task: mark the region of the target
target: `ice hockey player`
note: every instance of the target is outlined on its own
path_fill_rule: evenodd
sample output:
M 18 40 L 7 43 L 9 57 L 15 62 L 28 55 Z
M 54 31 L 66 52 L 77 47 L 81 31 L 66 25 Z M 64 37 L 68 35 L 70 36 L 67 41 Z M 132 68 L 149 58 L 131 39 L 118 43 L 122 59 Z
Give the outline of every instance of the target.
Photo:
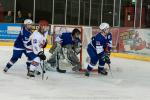
M 45 48 L 47 44 L 47 40 L 46 39 L 48 32 L 49 28 L 48 26 L 48 22 L 45 20 L 40 20 L 39 23 L 39 28 L 33 32 L 33 33 L 30 38 L 30 43 L 29 41 L 30 46 L 28 46 L 28 48 L 27 53 L 32 60 L 30 67 L 29 73 L 26 75 L 30 77 L 35 77 L 35 73 L 42 60 L 46 60 L 46 57 L 44 53 L 43 48 Z
M 12 67 L 15 62 L 17 62 L 18 59 L 21 58 L 21 57 L 23 53 L 27 56 L 26 52 L 26 49 L 27 43 L 31 34 L 32 34 L 31 29 L 32 29 L 32 25 L 33 23 L 31 19 L 28 19 L 24 20 L 24 23 L 18 36 L 14 43 L 13 54 L 10 60 L 7 64 L 3 71 L 5 72 L 9 71 L 7 70 Z M 30 59 L 31 58 L 27 57 L 28 59 L 27 63 L 26 61 L 27 67 L 27 69 L 29 69 L 30 63 Z
M 81 49 L 81 45 L 80 34 L 81 34 L 79 30 L 80 29 L 75 28 L 72 32 L 67 32 L 63 33 L 59 36 L 57 36 L 55 40 L 56 44 L 55 44 L 54 48 L 50 49 L 50 53 L 52 53 L 53 54 L 49 60 L 46 61 L 51 64 L 53 66 L 57 65 L 56 64 L 56 60 L 60 60 L 55 58 L 58 54 L 63 56 L 73 67 L 72 70 L 75 71 L 79 71 L 79 70 L 81 67 L 81 65 L 78 57 L 76 56 L 80 53 Z M 56 66 L 57 68 L 58 73 L 59 71 L 58 67 L 60 66 Z
M 110 32 L 110 27 L 108 23 L 101 23 L 99 27 L 100 28 L 100 32 L 93 37 L 92 38 L 91 42 L 88 44 L 87 51 L 90 58 L 88 62 L 89 62 L 89 63 L 86 70 L 85 75 L 85 76 L 89 76 L 90 74 L 90 70 L 91 72 L 93 68 L 97 63 L 99 61 L 98 69 L 98 73 L 103 75 L 107 75 L 108 73 L 105 69 L 104 67 L 105 63 L 110 64 L 110 60 L 109 56 L 111 51 L 112 43 L 112 36 Z

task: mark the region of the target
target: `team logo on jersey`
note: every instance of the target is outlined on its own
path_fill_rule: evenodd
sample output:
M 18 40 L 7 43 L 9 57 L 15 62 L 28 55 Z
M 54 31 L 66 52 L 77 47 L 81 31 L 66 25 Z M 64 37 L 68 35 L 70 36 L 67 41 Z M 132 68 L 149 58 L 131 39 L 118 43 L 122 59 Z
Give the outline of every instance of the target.
M 96 45 L 101 45 L 100 41 L 96 41 Z
M 33 42 L 35 45 L 37 43 L 37 39 L 34 39 Z

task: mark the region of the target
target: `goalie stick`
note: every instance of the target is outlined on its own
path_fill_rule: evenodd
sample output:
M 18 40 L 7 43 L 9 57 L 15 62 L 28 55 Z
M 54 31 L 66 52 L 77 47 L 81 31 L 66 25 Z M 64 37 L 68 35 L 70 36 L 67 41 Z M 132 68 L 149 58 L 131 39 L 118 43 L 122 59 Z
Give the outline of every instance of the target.
M 57 72 L 62 73 L 66 73 L 66 70 L 63 70 L 59 68 L 59 56 L 57 52 L 56 61 L 56 68 Z

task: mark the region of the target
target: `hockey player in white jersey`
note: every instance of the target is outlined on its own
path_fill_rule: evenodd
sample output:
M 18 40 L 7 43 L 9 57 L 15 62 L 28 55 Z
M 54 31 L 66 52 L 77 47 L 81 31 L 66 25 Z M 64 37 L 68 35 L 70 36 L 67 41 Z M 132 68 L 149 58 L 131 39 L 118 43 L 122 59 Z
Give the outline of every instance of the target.
M 30 40 L 31 39 L 29 43 L 30 45 L 28 48 L 27 53 L 30 57 L 31 59 L 32 57 L 32 61 L 30 66 L 30 70 L 28 74 L 29 77 L 35 77 L 35 72 L 37 68 L 40 64 L 41 60 L 45 60 L 46 58 L 45 54 L 44 53 L 43 48 L 45 48 L 47 43 L 46 37 L 48 30 L 48 22 L 46 20 L 42 20 L 39 22 L 39 26 L 38 30 L 35 30 L 31 36 Z

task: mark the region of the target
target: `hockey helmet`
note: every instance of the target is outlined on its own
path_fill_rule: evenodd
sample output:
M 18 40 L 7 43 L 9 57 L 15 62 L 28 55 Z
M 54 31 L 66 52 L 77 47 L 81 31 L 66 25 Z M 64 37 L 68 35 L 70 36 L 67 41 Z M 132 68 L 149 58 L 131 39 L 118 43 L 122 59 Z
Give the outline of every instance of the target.
M 48 24 L 48 21 L 44 20 L 40 20 L 39 22 L 39 26 L 42 27 L 44 26 L 48 26 L 49 22 Z
M 30 24 L 28 25 L 33 24 L 33 21 L 30 19 L 25 19 L 24 22 L 25 25 L 27 25 Z
M 101 23 L 99 27 L 100 29 L 101 30 L 105 32 L 106 30 L 110 28 L 110 27 L 108 23 Z
M 48 24 L 49 25 L 48 21 L 44 20 L 40 20 L 39 23 L 39 28 L 45 32 L 49 30 Z

